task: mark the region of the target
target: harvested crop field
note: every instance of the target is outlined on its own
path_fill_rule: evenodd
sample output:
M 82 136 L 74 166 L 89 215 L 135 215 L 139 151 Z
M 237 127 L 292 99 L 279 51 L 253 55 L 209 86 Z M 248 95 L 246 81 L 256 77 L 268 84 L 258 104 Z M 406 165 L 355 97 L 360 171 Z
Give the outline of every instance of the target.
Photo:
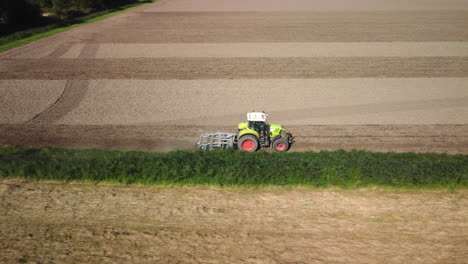
M 237 123 L 245 119 L 245 113 L 253 110 L 269 112 L 269 122 L 285 125 L 297 138 L 292 151 L 351 150 L 468 154 L 468 2 L 456 0 L 316 0 L 161 0 L 156 3 L 36 41 L 0 53 L 0 146 L 23 146 L 158 151 L 194 148 L 201 132 L 220 131 L 235 132 Z M 0 263 L 9 263 L 285 263 L 466 263 L 468 202 L 466 190 L 403 190 L 359 189 L 355 190 L 317 189 L 306 187 L 180 187 L 41 182 L 4 178 L 22 170 L 13 156 L 8 172 L 0 178 Z M 43 178 L 42 161 L 29 159 L 36 169 L 27 172 Z M 445 171 L 439 161 L 423 160 L 439 171 Z M 91 158 L 82 162 L 96 165 Z M 424 172 L 425 167 L 410 167 Z M 118 160 L 109 167 L 120 165 Z
M 408 3 L 388 1 L 316 1 L 213 1 L 161 0 L 156 3 L 18 47 L 0 53 L 0 129 L 4 136 L 0 138 L 0 144 L 18 146 L 103 147 L 107 149 L 131 149 L 161 151 L 192 148 L 200 131 L 233 131 L 249 110 L 263 110 L 270 113 L 270 122 L 284 124 L 297 138 L 296 151 L 345 148 L 354 148 L 375 151 L 404 151 L 468 153 L 468 4 L 458 1 L 412 1 Z
M 71 183 L 37 182 L 11 179 L 0 181 L 0 246 L 2 263 L 33 262 L 142 263 L 366 263 L 466 263 L 468 201 L 465 190 L 451 193 L 444 191 L 336 190 L 319 190 L 302 187 L 284 188 L 153 187 L 79 184 Z

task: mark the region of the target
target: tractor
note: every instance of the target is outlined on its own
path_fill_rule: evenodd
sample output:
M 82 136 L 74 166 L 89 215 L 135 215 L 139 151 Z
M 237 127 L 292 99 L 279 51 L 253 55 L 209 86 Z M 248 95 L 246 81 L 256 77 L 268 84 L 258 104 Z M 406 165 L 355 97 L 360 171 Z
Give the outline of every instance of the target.
M 263 112 L 251 112 L 247 114 L 247 122 L 242 122 L 238 124 L 238 129 L 237 133 L 224 133 L 222 132 L 202 134 L 198 143 L 198 148 L 202 150 L 227 149 L 237 149 L 248 152 L 253 152 L 263 148 L 271 147 L 275 152 L 284 152 L 288 151 L 294 142 L 294 137 L 285 128 L 280 125 L 274 124 L 269 124 L 266 122 L 267 114 Z
M 256 151 L 261 148 L 271 147 L 274 151 L 283 152 L 288 151 L 294 142 L 294 137 L 284 128 L 280 125 L 274 124 L 268 124 L 266 121 L 267 115 L 263 112 L 252 112 L 247 114 L 247 122 L 239 123 L 237 137 L 237 148 L 240 150 L 250 152 Z

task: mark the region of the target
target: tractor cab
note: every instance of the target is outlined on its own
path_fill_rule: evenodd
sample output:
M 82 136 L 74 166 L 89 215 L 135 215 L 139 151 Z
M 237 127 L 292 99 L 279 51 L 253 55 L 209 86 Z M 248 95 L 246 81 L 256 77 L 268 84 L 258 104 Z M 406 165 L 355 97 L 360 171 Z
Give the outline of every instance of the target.
M 247 118 L 248 122 L 247 127 L 252 130 L 257 132 L 259 135 L 260 143 L 262 146 L 265 145 L 269 145 L 269 141 L 270 127 L 268 123 L 266 121 L 267 116 L 268 115 L 263 112 L 252 112 L 247 114 Z

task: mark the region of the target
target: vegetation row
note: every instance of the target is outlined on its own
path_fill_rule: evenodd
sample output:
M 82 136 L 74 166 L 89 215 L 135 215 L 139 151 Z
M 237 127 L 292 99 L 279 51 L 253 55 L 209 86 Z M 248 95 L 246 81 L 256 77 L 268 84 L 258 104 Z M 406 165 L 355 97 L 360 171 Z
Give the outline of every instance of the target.
M 361 151 L 330 151 L 295 153 L 270 153 L 266 152 L 248 153 L 237 151 L 217 151 L 213 152 L 179 151 L 163 153 L 106 151 L 100 150 L 74 150 L 54 148 L 33 149 L 4 147 L 0 149 L 0 178 L 13 177 L 23 177 L 28 179 L 72 181 L 113 182 L 128 184 L 191 184 L 236 185 L 308 185 L 318 187 L 335 186 L 350 188 L 373 186 L 466 188 L 468 184 L 468 155 L 459 155 L 411 153 L 376 153 Z

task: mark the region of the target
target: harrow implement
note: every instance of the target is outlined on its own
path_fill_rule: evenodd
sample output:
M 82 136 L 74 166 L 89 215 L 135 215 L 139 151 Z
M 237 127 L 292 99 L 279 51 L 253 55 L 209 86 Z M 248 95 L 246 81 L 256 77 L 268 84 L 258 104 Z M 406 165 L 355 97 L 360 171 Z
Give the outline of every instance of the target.
M 236 145 L 236 134 L 232 133 L 229 133 L 217 132 L 215 133 L 205 133 L 200 136 L 200 140 L 197 144 L 199 150 L 208 151 L 219 149 L 229 150 L 230 149 L 235 149 Z

